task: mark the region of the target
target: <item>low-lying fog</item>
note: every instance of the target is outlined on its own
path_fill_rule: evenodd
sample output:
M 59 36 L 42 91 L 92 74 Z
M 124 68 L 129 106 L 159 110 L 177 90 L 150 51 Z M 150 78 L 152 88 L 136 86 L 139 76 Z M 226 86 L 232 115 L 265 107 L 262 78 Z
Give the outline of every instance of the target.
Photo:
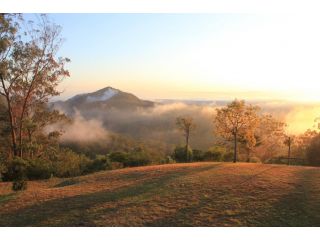
M 111 109 L 106 111 L 100 111 L 96 109 L 89 109 L 78 111 L 72 116 L 74 120 L 72 125 L 65 126 L 62 141 L 68 142 L 85 141 L 87 142 L 99 140 L 107 141 L 109 133 L 118 133 L 133 137 L 135 139 L 146 141 L 151 140 L 164 142 L 168 144 L 182 144 L 184 141 L 183 135 L 176 129 L 175 120 L 178 116 L 191 116 L 194 120 L 197 126 L 191 137 L 191 144 L 194 148 L 205 149 L 213 145 L 215 139 L 213 133 L 213 120 L 216 107 L 222 107 L 215 104 L 209 104 L 205 105 L 180 102 L 170 102 L 168 103 L 160 103 L 151 108 L 143 108 L 128 111 L 115 109 Z M 312 129 L 315 124 L 314 119 L 320 116 L 320 104 L 311 104 L 293 103 L 281 101 L 270 101 L 266 102 L 253 103 L 259 105 L 262 113 L 270 113 L 279 120 L 284 121 L 288 124 L 288 133 L 295 134 L 302 133 L 309 128 Z

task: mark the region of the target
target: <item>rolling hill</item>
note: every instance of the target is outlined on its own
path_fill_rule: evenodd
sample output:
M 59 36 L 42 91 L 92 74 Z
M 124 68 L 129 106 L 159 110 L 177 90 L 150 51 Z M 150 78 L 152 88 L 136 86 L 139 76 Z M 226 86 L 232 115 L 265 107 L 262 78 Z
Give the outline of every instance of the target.
M 319 168 L 242 163 L 192 163 L 190 164 L 176 164 L 131 168 L 101 172 L 90 175 L 68 179 L 53 179 L 42 181 L 30 181 L 28 190 L 18 193 L 13 193 L 10 189 L 11 183 L 0 183 L 0 226 L 7 226 L 320 226 L 320 173 Z
M 103 112 L 107 110 L 113 109 L 126 110 L 135 110 L 139 108 L 144 108 L 153 107 L 154 103 L 150 101 L 142 100 L 130 93 L 124 92 L 120 90 L 111 87 L 107 87 L 94 92 L 76 95 L 73 97 L 65 101 L 59 101 L 52 103 L 52 107 L 62 110 L 69 114 L 74 114 L 76 108 L 79 112 L 94 111 L 99 111 Z

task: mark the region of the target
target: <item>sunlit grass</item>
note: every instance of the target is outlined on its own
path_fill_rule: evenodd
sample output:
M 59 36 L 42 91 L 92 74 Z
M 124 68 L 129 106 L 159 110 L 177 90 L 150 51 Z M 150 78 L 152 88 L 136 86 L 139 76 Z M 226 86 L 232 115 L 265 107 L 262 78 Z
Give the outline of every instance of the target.
M 7 226 L 320 226 L 320 210 L 320 173 L 318 168 L 308 167 L 294 167 L 258 164 L 236 163 L 193 163 L 191 164 L 178 164 L 142 167 L 102 172 L 86 176 L 69 179 L 55 179 L 29 182 L 29 189 L 18 194 L 13 194 L 10 189 L 10 183 L 0 183 L 0 226 Z

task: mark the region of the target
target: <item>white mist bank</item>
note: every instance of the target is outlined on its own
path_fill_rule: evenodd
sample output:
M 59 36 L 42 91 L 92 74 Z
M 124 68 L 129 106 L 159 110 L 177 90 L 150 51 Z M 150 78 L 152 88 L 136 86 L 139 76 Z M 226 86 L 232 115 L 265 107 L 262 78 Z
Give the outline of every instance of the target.
M 213 145 L 215 141 L 215 137 L 213 133 L 213 120 L 217 108 L 223 106 L 187 104 L 180 102 L 159 104 L 151 108 L 143 108 L 132 111 L 128 111 L 116 109 L 112 109 L 105 111 L 92 110 L 88 109 L 81 112 L 77 111 L 73 118 L 72 124 L 60 126 L 64 133 L 60 139 L 64 142 L 83 142 L 108 141 L 108 137 L 110 133 L 118 133 L 127 135 L 137 139 L 146 141 L 151 140 L 159 141 L 170 144 L 183 144 L 184 139 L 181 133 L 176 129 L 175 120 L 178 116 L 188 116 L 193 117 L 197 127 L 191 138 L 191 143 L 197 148 L 206 148 Z M 314 129 L 315 124 L 314 119 L 320 116 L 320 104 L 308 104 L 272 101 L 255 103 L 255 105 L 259 105 L 261 109 L 261 113 L 269 113 L 279 120 L 287 123 L 287 133 L 294 134 L 299 134 L 303 133 L 308 129 Z

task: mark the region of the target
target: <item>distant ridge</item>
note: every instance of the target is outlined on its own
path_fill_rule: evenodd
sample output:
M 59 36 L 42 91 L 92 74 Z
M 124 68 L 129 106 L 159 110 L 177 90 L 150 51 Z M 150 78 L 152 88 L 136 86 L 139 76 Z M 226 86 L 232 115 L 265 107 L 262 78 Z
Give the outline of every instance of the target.
M 109 86 L 93 92 L 81 94 L 76 95 L 72 97 L 65 101 L 59 101 L 52 103 L 52 107 L 58 109 L 62 110 L 69 114 L 73 114 L 76 109 L 80 111 L 95 110 L 106 111 L 112 109 L 135 110 L 138 108 L 144 108 L 153 107 L 154 103 L 151 101 L 142 100 L 130 93 L 124 92 L 118 89 Z

